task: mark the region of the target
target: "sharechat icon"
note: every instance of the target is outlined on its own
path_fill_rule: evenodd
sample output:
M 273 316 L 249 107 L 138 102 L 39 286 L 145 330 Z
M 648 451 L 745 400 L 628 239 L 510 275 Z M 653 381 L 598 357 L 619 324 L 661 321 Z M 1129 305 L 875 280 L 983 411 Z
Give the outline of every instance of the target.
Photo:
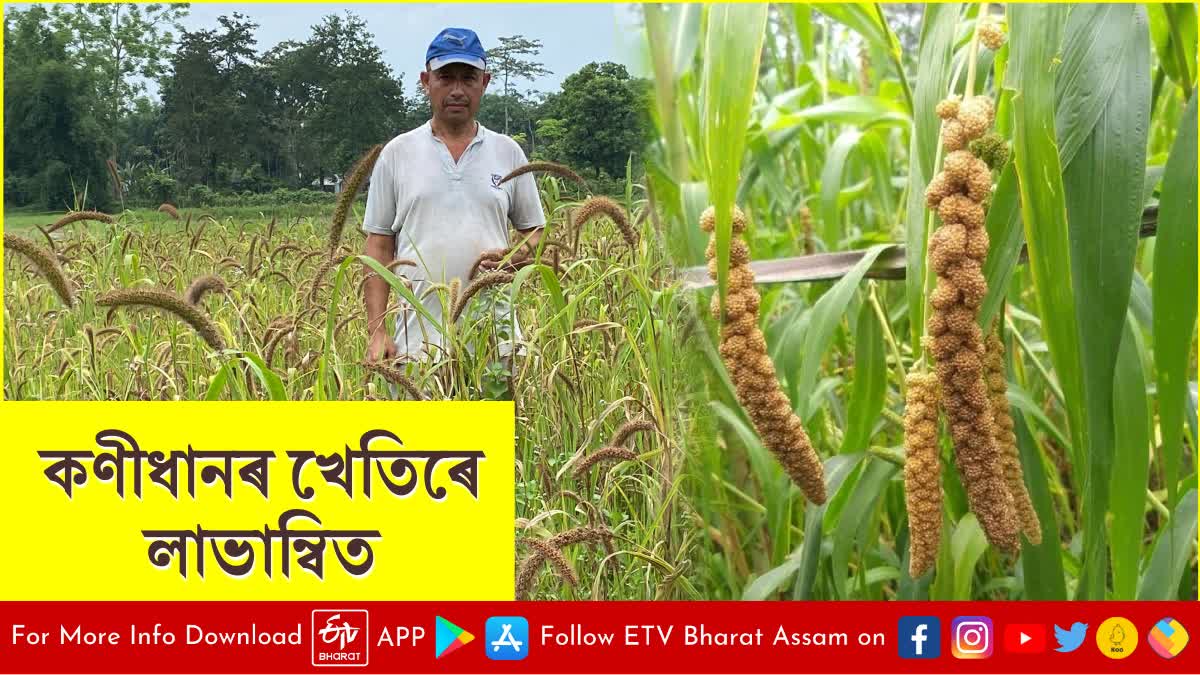
M 1164 658 L 1171 659 L 1178 655 L 1188 643 L 1189 635 L 1186 629 L 1175 619 L 1168 617 L 1157 622 L 1148 635 L 1148 641 L 1155 653 Z
M 1058 646 L 1054 651 L 1062 653 L 1069 653 L 1078 649 L 1083 643 L 1086 636 L 1088 625 L 1080 622 L 1074 622 L 1068 631 L 1054 624 L 1054 635 Z

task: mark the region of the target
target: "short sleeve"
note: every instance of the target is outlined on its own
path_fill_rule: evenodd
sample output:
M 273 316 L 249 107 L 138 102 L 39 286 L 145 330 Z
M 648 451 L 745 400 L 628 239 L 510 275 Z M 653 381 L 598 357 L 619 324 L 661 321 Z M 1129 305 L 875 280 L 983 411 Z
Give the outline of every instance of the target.
M 544 226 L 546 221 L 541 202 L 534 173 L 527 173 L 515 179 L 509 217 L 516 229 L 524 231 Z M 514 152 L 516 160 L 514 168 L 526 165 L 528 161 L 522 149 L 514 142 Z
M 376 163 L 371 175 L 362 230 L 368 233 L 387 235 L 395 234 L 394 225 L 396 218 L 396 209 L 397 195 L 393 169 L 386 155 L 382 155 Z

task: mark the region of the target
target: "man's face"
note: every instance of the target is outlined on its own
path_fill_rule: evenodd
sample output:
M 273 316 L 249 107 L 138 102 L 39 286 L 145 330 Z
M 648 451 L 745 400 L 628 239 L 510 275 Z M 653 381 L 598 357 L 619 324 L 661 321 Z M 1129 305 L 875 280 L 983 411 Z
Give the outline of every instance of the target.
M 452 63 L 433 71 L 427 70 L 421 73 L 421 79 L 430 101 L 434 117 L 442 121 L 453 124 L 460 124 L 472 121 L 478 110 L 481 98 L 490 80 L 490 74 L 464 63 Z

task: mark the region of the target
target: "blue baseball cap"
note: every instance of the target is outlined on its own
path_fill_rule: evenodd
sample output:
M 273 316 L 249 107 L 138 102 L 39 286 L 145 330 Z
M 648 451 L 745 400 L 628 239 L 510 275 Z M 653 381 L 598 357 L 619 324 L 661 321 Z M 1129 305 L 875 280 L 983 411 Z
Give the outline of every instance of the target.
M 458 28 L 444 28 L 431 43 L 426 53 L 426 62 L 429 69 L 436 70 L 448 64 L 455 63 L 464 63 L 482 70 L 486 70 L 486 53 L 482 46 L 476 33 L 470 29 Z

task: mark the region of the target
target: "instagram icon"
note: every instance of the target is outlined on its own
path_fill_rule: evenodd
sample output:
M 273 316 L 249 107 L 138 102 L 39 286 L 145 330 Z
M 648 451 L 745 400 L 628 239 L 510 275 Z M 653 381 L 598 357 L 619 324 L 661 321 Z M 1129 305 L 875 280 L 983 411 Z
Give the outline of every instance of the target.
M 951 652 L 954 657 L 960 659 L 983 659 L 991 657 L 993 652 L 993 626 L 990 618 L 978 616 L 955 617 L 952 623 L 951 636 Z

